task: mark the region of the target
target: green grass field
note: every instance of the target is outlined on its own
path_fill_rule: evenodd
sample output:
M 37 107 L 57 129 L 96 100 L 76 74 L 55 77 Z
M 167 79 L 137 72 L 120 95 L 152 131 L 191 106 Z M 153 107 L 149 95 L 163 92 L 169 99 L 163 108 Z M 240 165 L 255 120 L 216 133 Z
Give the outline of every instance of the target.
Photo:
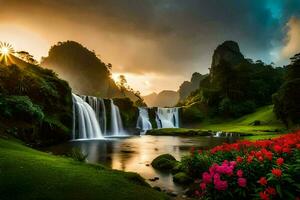
M 275 135 L 278 133 L 283 133 L 287 130 L 282 123 L 277 120 L 273 112 L 273 106 L 271 105 L 257 109 L 257 111 L 251 114 L 246 115 L 240 118 L 233 120 L 229 120 L 223 121 L 219 119 L 208 120 L 203 122 L 199 124 L 193 129 L 188 128 L 170 129 L 157 129 L 149 131 L 150 132 L 146 134 L 157 135 L 207 135 L 207 131 L 213 131 L 234 132 L 239 133 L 242 135 Z M 253 122 L 259 120 L 261 124 L 259 125 L 254 125 Z
M 281 122 L 277 120 L 274 113 L 273 112 L 273 106 L 271 105 L 267 106 L 257 109 L 257 111 L 251 114 L 246 115 L 240 118 L 235 120 L 223 121 L 224 122 L 220 121 L 218 123 L 212 122 L 205 122 L 201 124 L 199 128 L 202 130 L 225 131 L 226 132 L 235 132 L 255 134 L 263 134 L 267 132 L 280 132 L 285 131 L 285 127 L 284 126 Z M 257 120 L 261 121 L 261 125 L 253 125 L 253 122 Z
M 127 173 L 119 171 L 107 169 L 100 165 L 93 165 L 77 162 L 70 158 L 66 158 L 52 155 L 35 150 L 25 146 L 17 141 L 2 139 L 0 136 L 0 200 L 22 199 L 26 200 L 33 199 L 53 199 L 57 200 L 64 199 L 82 199 L 87 200 L 92 199 L 131 200 L 135 199 L 152 200 L 167 199 L 168 197 L 163 193 L 154 190 L 147 185 L 140 176 L 134 173 Z

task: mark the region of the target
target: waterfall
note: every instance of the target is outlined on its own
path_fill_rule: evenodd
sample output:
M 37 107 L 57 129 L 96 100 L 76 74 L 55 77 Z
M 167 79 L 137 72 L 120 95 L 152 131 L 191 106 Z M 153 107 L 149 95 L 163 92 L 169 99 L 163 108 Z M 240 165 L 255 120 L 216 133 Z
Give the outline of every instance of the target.
M 120 112 L 118 106 L 115 105 L 112 99 L 110 100 L 111 104 L 111 133 L 113 136 L 117 136 L 124 135 L 125 133 L 123 127 L 122 120 L 120 114 Z
M 73 104 L 73 139 L 99 139 L 103 138 L 102 134 L 97 117 L 96 113 L 90 105 L 86 102 L 83 100 L 89 100 L 86 96 L 82 98 L 74 94 L 72 94 Z
M 96 115 L 96 117 L 102 132 L 105 136 L 106 132 L 106 122 L 107 124 L 106 115 L 106 110 L 104 102 L 104 99 L 99 98 L 92 96 L 87 96 L 81 95 L 80 97 L 92 107 Z
M 138 118 L 136 127 L 142 131 L 152 130 L 150 129 L 152 129 L 152 125 L 149 119 L 148 108 L 139 107 L 138 110 L 139 108 L 139 116 Z
M 173 108 L 157 108 L 156 117 L 157 127 L 160 128 L 179 128 L 179 108 L 177 107 Z

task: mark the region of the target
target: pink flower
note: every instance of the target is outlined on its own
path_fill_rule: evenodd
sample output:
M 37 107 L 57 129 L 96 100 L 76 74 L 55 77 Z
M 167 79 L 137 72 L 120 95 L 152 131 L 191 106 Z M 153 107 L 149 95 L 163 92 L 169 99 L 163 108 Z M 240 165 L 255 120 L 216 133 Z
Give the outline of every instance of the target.
M 243 178 L 243 171 L 242 170 L 238 170 L 237 172 L 237 176 L 241 178 L 242 176 Z
M 237 165 L 236 161 L 230 161 L 230 165 L 234 167 Z
M 247 180 L 244 178 L 238 178 L 238 185 L 241 187 L 246 187 L 247 183 Z
M 204 183 L 200 183 L 200 186 L 201 190 L 205 190 L 206 188 L 206 184 Z
M 212 182 L 212 177 L 208 172 L 204 172 L 202 175 L 202 179 L 204 183 L 208 184 Z
M 220 176 L 217 172 L 214 176 L 214 182 L 216 180 L 220 180 Z
M 215 179 L 214 182 L 216 191 L 217 190 L 223 191 L 227 189 L 228 185 L 227 181 L 223 181 L 219 179 Z

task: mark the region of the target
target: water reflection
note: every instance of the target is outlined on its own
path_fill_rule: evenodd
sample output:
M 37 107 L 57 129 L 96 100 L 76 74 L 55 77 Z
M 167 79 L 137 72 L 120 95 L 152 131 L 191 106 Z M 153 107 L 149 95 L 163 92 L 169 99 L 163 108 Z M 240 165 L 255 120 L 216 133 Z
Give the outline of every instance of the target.
M 153 186 L 158 186 L 164 189 L 179 192 L 183 190 L 183 188 L 173 183 L 172 176 L 166 173 L 162 173 L 152 168 L 150 164 L 153 159 L 159 155 L 167 153 L 171 154 L 178 160 L 183 156 L 188 154 L 191 147 L 206 149 L 215 146 L 224 142 L 233 142 L 235 138 L 217 137 L 188 137 L 166 136 L 146 136 L 136 136 L 128 138 L 111 138 L 104 140 L 98 140 L 74 141 L 47 149 L 55 154 L 63 155 L 69 153 L 73 147 L 77 147 L 81 149 L 83 153 L 88 154 L 87 159 L 89 163 L 100 163 L 108 167 L 125 171 L 129 171 L 138 173 L 142 176 Z M 159 180 L 153 182 L 149 182 L 149 178 L 159 177 Z

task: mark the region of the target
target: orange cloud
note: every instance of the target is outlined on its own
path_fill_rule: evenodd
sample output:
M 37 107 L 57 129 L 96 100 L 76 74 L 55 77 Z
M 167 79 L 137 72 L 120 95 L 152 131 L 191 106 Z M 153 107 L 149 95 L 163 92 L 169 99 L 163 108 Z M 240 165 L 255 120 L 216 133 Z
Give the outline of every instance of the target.
M 300 19 L 295 17 L 291 17 L 287 24 L 288 31 L 285 40 L 286 41 L 285 45 L 282 50 L 282 55 L 284 58 L 288 58 L 293 56 L 295 54 L 300 52 Z

